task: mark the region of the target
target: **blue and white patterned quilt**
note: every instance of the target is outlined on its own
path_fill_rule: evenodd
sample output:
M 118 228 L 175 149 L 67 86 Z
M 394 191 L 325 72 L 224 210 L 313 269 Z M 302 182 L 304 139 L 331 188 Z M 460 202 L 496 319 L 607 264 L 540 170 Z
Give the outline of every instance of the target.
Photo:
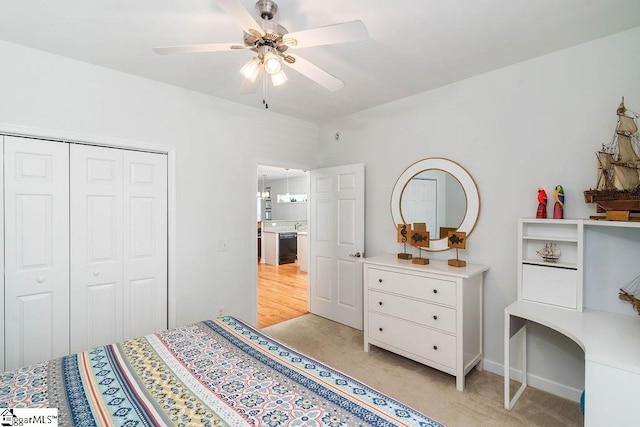
M 442 425 L 422 414 L 317 361 L 305 356 L 266 336 L 247 324 L 232 317 L 221 317 L 68 356 L 3 374 L 0 390 L 0 407 L 57 407 L 60 425 L 87 426 L 150 426 L 154 425 L 199 426 L 407 426 L 438 426 Z

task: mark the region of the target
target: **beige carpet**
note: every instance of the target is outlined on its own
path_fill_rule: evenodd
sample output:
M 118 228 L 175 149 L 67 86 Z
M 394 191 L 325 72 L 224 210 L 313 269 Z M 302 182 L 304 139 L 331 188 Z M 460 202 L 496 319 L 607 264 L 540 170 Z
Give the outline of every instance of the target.
M 466 376 L 466 386 L 464 392 L 458 392 L 455 387 L 455 377 L 373 346 L 369 354 L 363 351 L 363 332 L 308 313 L 303 316 L 262 329 L 268 335 L 378 390 L 448 426 L 515 426 L 519 425 L 538 426 L 580 426 L 584 424 L 579 404 L 529 387 L 525 391 L 511 412 L 503 408 L 503 377 L 489 372 L 473 370 Z

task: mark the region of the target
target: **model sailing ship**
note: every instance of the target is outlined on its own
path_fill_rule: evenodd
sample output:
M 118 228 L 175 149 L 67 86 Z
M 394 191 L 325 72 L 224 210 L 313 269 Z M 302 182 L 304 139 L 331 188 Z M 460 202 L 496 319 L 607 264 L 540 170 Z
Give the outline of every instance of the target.
M 640 140 L 636 121 L 638 114 L 626 109 L 623 98 L 617 110 L 618 119 L 615 132 L 611 142 L 596 153 L 598 161 L 598 180 L 596 189 L 592 189 L 584 191 L 585 203 L 597 203 L 597 212 L 606 212 L 609 219 L 609 213 L 626 214 L 613 219 L 639 220 L 639 217 L 631 217 L 630 213 L 640 213 L 640 155 Z M 619 289 L 619 299 L 630 302 L 634 308 L 640 315 L 640 275 Z M 601 217 L 591 217 L 597 219 Z
M 637 132 L 638 128 L 636 122 L 637 114 L 625 108 L 624 96 L 617 110 L 618 120 L 612 141 L 597 152 L 598 166 L 598 179 L 596 189 L 589 189 L 584 192 L 585 202 L 597 204 L 597 212 L 607 212 L 607 219 L 610 213 L 623 213 L 622 217 L 617 218 L 632 219 L 628 214 L 633 213 L 640 213 L 640 158 L 638 154 L 640 150 L 640 141 Z M 616 214 L 611 216 L 616 219 Z
M 619 295 L 619 299 L 630 302 L 635 310 L 636 310 L 640 316 L 640 299 L 637 297 L 640 296 L 640 276 L 637 277 L 620 289 Z
M 549 242 L 550 243 L 546 243 L 544 247 L 536 252 L 539 256 L 541 256 L 545 262 L 553 262 L 553 263 L 557 262 L 560 257 L 561 253 L 560 247 L 557 244 Z

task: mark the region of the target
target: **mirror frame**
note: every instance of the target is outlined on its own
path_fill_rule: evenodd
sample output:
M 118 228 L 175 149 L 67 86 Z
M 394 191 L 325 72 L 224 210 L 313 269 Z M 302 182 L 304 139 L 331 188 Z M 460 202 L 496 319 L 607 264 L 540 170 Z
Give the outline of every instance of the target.
M 464 232 L 470 235 L 476 224 L 479 215 L 480 205 L 479 195 L 476 183 L 468 172 L 461 166 L 457 163 L 444 158 L 434 157 L 420 160 L 407 167 L 397 180 L 393 188 L 391 198 L 391 213 L 394 224 L 394 228 L 397 224 L 404 223 L 401 207 L 401 198 L 405 188 L 409 181 L 418 174 L 428 170 L 441 170 L 450 174 L 458 180 L 462 187 L 466 200 L 466 209 L 464 217 L 460 225 L 458 226 L 457 231 Z M 442 251 L 448 249 L 447 238 L 430 239 L 429 248 L 423 248 L 424 250 L 433 251 Z

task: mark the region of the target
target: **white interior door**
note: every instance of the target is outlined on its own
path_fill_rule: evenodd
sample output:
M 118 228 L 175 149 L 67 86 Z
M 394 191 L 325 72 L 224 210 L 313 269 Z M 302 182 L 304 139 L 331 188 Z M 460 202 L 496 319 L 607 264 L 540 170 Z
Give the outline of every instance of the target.
M 364 164 L 357 164 L 311 170 L 310 216 L 310 267 L 309 271 L 310 291 L 310 311 L 315 314 L 358 329 L 363 328 L 362 270 L 360 259 L 364 252 Z
M 71 167 L 70 171 L 71 241 L 71 353 L 123 340 L 123 333 L 123 150 L 75 144 L 70 147 Z
M 167 155 L 130 151 L 124 151 L 124 158 L 124 335 L 124 340 L 166 329 L 168 320 L 167 287 Z
M 4 137 L 5 177 L 5 361 L 7 370 L 69 354 L 69 144 L 14 137 Z
M 436 179 L 432 178 L 427 178 L 415 177 L 408 182 L 402 193 L 402 213 L 403 217 L 407 223 L 422 222 L 426 223 L 428 231 L 433 238 L 438 239 L 440 226 L 438 212 L 439 208 L 438 199 L 438 184 Z

